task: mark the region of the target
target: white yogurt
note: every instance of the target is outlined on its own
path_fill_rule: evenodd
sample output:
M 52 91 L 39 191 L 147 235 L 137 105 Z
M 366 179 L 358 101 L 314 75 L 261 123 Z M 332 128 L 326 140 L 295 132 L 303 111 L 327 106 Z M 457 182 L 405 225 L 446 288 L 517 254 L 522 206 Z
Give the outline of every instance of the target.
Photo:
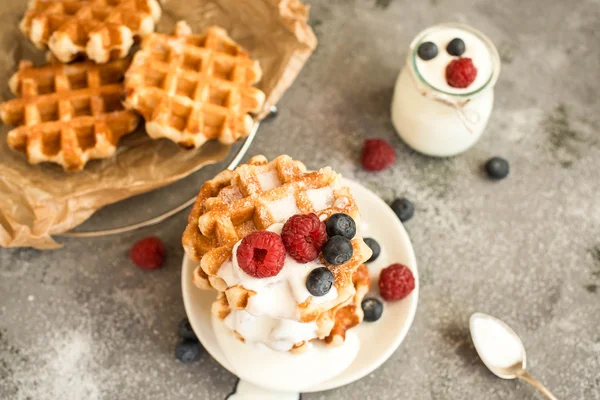
M 409 146 L 422 153 L 434 156 L 452 156 L 467 150 L 478 140 L 485 128 L 493 107 L 494 95 L 493 88 L 498 77 L 500 69 L 499 55 L 494 45 L 486 36 L 474 29 L 462 24 L 442 24 L 430 28 L 420 33 L 411 44 L 407 61 L 397 80 L 391 109 L 392 121 L 399 135 Z M 453 38 L 461 38 L 465 43 L 465 52 L 461 57 L 470 57 L 478 71 L 475 81 L 466 88 L 453 88 L 446 82 L 445 73 L 446 67 L 452 59 L 458 58 L 447 53 L 446 47 Z M 417 51 L 420 44 L 429 41 L 435 43 L 439 51 L 435 58 L 425 61 L 418 57 Z
M 228 328 L 236 332 L 251 344 L 262 344 L 276 351 L 288 351 L 297 343 L 299 343 L 317 338 L 318 327 L 315 322 L 307 323 L 303 323 L 286 319 L 279 319 L 268 317 L 256 317 L 243 310 L 232 310 L 228 316 L 223 321 Z
M 257 278 L 249 275 L 239 267 L 237 259 L 237 249 L 241 242 L 240 240 L 232 249 L 232 259 L 222 264 L 217 274 L 225 281 L 228 287 L 240 285 L 246 289 L 257 293 L 249 298 L 246 310 L 239 311 L 233 310 L 224 320 L 226 326 L 235 331 L 247 341 L 253 343 L 261 343 L 274 350 L 281 351 L 289 351 L 295 343 L 307 342 L 318 337 L 318 327 L 315 322 L 307 323 L 299 322 L 300 317 L 298 305 L 310 299 L 311 304 L 320 304 L 337 299 L 338 293 L 336 287 L 332 286 L 329 292 L 322 296 L 312 296 L 306 287 L 306 280 L 309 273 L 314 269 L 324 266 L 318 258 L 310 262 L 303 264 L 299 263 L 287 254 L 282 270 L 275 276 L 266 278 Z M 283 227 L 283 223 L 277 223 L 266 229 L 280 235 Z
M 275 351 L 259 343 L 244 343 L 238 340 L 227 326 L 217 318 L 212 316 L 212 325 L 217 341 L 225 356 L 237 376 L 244 380 L 275 390 L 288 391 L 292 388 L 300 391 L 326 381 L 343 372 L 355 359 L 360 348 L 360 342 L 355 333 L 351 330 L 347 332 L 345 341 L 341 346 L 327 347 L 322 342 L 311 343 L 305 351 L 299 354 L 294 354 L 287 352 Z
M 416 66 L 416 70 L 425 81 L 436 89 L 447 93 L 456 94 L 463 94 L 473 92 L 485 86 L 492 76 L 493 66 L 490 51 L 483 40 L 473 33 L 462 29 L 449 27 L 445 29 L 432 30 L 427 34 L 425 34 L 416 46 L 416 50 L 422 42 L 433 42 L 438 48 L 438 52 L 437 56 L 430 60 L 424 60 L 417 56 L 413 59 Z M 465 44 L 465 51 L 460 57 L 465 58 L 471 58 L 475 67 L 477 68 L 477 74 L 475 80 L 466 88 L 454 88 L 447 83 L 445 73 L 447 65 L 453 60 L 459 58 L 450 54 L 445 50 L 449 43 L 456 38 L 461 38 Z
M 246 311 L 256 317 L 263 316 L 281 319 L 299 320 L 298 305 L 304 302 L 310 298 L 311 304 L 321 304 L 336 299 L 338 295 L 336 287 L 332 286 L 330 291 L 323 296 L 312 296 L 306 287 L 306 280 L 308 275 L 312 270 L 324 266 L 318 258 L 310 262 L 303 264 L 299 263 L 287 254 L 282 270 L 275 276 L 266 278 L 257 278 L 249 275 L 239 267 L 237 259 L 237 249 L 241 240 L 232 249 L 232 260 L 222 264 L 217 275 L 223 279 L 229 287 L 238 285 L 257 293 L 249 298 Z M 271 226 L 267 230 L 280 234 L 283 226 L 282 222 Z

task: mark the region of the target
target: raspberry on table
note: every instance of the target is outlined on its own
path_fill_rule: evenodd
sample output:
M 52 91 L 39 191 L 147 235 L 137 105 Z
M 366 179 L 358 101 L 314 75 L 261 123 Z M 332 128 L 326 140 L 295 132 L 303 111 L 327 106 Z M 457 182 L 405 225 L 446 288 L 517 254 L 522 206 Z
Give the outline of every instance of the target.
M 308 214 L 298 214 L 291 217 L 287 220 L 282 229 L 281 236 L 282 241 L 285 248 L 291 257 L 299 263 L 306 263 L 315 260 L 318 256 L 328 238 L 325 225 L 315 213 Z
M 156 237 L 146 237 L 136 242 L 130 250 L 130 258 L 135 265 L 143 269 L 156 269 L 161 267 L 164 261 L 166 254 L 165 248 L 161 240 Z
M 379 281 L 380 294 L 384 300 L 389 301 L 401 300 L 410 294 L 415 289 L 415 280 L 411 271 L 407 266 L 397 263 L 389 266 L 383 269 L 380 274 Z
M 452 60 L 447 66 L 445 72 L 446 80 L 450 86 L 456 88 L 467 88 L 476 79 L 477 73 L 477 69 L 474 65 L 471 58 L 461 58 L 463 57 Z
M 395 153 L 391 144 L 383 139 L 378 138 L 374 139 L 369 139 L 364 142 L 362 155 L 361 158 L 361 162 L 364 168 L 369 171 L 381 171 L 393 165 L 395 161 Z
M 259 278 L 265 278 L 275 276 L 280 272 L 284 264 L 286 253 L 282 240 L 277 234 L 269 231 L 255 231 L 243 238 L 237 249 L 236 255 L 238 264 L 241 269 L 249 275 Z

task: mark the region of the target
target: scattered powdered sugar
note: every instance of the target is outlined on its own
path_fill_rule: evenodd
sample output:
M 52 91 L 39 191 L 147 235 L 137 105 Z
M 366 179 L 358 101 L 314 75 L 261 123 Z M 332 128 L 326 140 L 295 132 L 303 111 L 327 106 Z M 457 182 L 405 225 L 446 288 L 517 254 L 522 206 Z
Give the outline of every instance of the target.
M 301 212 L 297 205 L 293 191 L 288 196 L 270 203 L 267 207 L 269 212 L 272 216 L 275 222 L 284 222 L 290 217 Z
M 70 399 L 79 399 L 94 400 L 102 398 L 99 383 L 95 371 L 101 370 L 94 355 L 98 352 L 98 343 L 93 343 L 90 331 L 83 330 L 49 332 L 44 339 L 45 344 L 40 348 L 45 349 L 35 354 L 29 354 L 30 362 L 26 365 L 16 366 L 12 379 L 19 388 L 16 396 L 17 400 L 34 399 L 39 400 Z
M 271 171 L 264 173 L 258 175 L 257 178 L 262 191 L 267 191 L 281 186 L 282 183 L 278 176 L 277 171 L 271 169 Z
M 316 189 L 310 189 L 306 191 L 307 196 L 311 203 L 316 212 L 332 207 L 334 198 L 333 191 L 331 187 L 327 186 L 322 188 Z

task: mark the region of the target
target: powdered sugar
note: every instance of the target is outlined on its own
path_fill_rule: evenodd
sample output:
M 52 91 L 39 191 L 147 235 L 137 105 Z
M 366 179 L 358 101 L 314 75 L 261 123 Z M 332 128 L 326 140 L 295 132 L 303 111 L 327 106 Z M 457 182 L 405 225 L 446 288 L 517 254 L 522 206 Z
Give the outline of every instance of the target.
M 317 189 L 311 189 L 306 191 L 307 196 L 313 207 L 317 212 L 322 210 L 328 208 L 332 207 L 334 199 L 333 189 L 329 186 Z
M 95 372 L 100 369 L 98 361 L 93 354 L 98 351 L 97 345 L 92 340 L 91 333 L 85 329 L 79 330 L 50 332 L 42 352 L 30 355 L 39 359 L 23 368 L 16 370 L 12 378 L 19 388 L 16 398 L 21 399 L 51 400 L 58 399 L 80 399 L 93 400 L 102 399 L 99 379 Z
M 293 215 L 300 213 L 300 209 L 297 206 L 293 191 L 285 197 L 268 204 L 267 208 L 269 212 L 275 221 L 276 222 L 283 222 Z
M 281 186 L 282 184 L 279 178 L 276 170 L 272 170 L 265 173 L 259 174 L 257 178 L 262 191 L 267 191 Z

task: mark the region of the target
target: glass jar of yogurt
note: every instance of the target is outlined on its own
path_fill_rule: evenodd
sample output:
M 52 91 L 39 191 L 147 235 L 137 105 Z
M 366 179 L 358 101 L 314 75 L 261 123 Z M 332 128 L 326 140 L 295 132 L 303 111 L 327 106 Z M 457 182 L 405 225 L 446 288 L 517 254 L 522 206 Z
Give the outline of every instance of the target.
M 391 109 L 392 121 L 399 135 L 409 146 L 424 154 L 443 157 L 456 155 L 470 148 L 480 137 L 486 126 L 493 107 L 494 97 L 494 87 L 500 72 L 500 59 L 496 47 L 484 34 L 466 25 L 455 23 L 447 23 L 430 27 L 419 34 L 411 43 L 406 63 L 397 80 Z M 477 71 L 474 80 L 466 87 L 453 87 L 447 82 L 446 68 L 452 61 L 461 58 L 470 58 Z M 420 56 L 419 47 L 425 43 L 430 47 L 429 55 L 424 58 Z M 459 38 L 462 43 L 458 49 L 449 47 L 450 42 Z

